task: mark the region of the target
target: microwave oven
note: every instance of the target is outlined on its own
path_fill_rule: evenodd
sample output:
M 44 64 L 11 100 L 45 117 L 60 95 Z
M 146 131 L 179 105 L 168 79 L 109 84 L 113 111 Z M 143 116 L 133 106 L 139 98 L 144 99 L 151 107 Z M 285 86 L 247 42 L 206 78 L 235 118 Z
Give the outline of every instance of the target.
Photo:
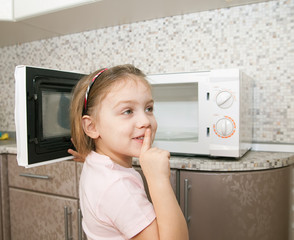
M 153 97 L 155 102 L 154 109 L 154 113 L 158 123 L 158 128 L 155 139 L 154 145 L 160 148 L 168 150 L 171 154 L 186 155 L 204 155 L 208 156 L 240 158 L 251 148 L 253 126 L 252 112 L 253 94 L 252 79 L 239 69 L 222 69 L 203 72 L 181 73 L 149 75 L 147 80 L 152 84 Z
M 154 143 L 158 147 L 167 150 L 176 155 L 200 155 L 238 158 L 251 148 L 252 134 L 252 81 L 248 76 L 238 69 L 227 69 L 202 72 L 179 73 L 148 75 L 147 80 L 151 83 L 155 106 L 154 113 L 158 123 L 158 127 Z M 32 167 L 73 158 L 67 152 L 68 148 L 72 147 L 70 139 L 69 109 L 71 92 L 76 83 L 82 78 L 84 74 L 21 65 L 15 68 L 15 116 L 17 151 L 17 161 L 20 166 Z
M 76 84 L 84 75 L 84 74 L 20 65 L 15 67 L 15 117 L 17 156 L 18 166 L 32 167 L 60 161 L 67 160 L 73 158 L 67 153 L 67 149 L 72 147 L 70 130 L 69 109 L 72 89 Z

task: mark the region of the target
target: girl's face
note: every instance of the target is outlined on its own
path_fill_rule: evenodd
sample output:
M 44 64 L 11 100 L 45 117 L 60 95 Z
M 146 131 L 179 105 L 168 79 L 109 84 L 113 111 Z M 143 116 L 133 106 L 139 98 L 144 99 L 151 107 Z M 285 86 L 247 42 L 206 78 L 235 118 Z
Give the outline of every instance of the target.
M 152 141 L 154 138 L 157 127 L 157 123 L 153 114 L 153 109 L 154 103 L 152 97 L 150 88 L 137 77 L 132 75 L 132 79 L 126 79 L 119 82 L 112 87 L 111 90 L 102 101 L 99 108 L 96 121 L 99 135 L 95 142 L 96 146 L 96 151 L 101 154 L 109 156 L 114 161 L 125 167 L 131 167 L 132 163 L 132 157 L 139 157 L 144 137 L 145 129 L 150 128 L 152 132 Z

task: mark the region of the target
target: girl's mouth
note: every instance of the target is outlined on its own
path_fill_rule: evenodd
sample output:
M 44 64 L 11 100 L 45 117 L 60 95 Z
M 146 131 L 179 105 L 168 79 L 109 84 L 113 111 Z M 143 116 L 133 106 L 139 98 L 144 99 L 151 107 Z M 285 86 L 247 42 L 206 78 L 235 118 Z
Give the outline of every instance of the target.
M 144 140 L 144 136 L 140 137 L 138 137 L 134 139 Z
M 133 138 L 135 140 L 141 143 L 143 143 L 144 139 L 144 136 L 141 136 Z

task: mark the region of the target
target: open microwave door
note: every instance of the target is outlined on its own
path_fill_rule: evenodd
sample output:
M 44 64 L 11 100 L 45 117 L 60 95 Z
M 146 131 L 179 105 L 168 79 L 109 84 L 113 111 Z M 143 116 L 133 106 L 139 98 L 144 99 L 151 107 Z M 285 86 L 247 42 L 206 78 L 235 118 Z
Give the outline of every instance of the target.
M 15 118 L 16 132 L 17 156 L 18 166 L 32 167 L 60 161 L 73 158 L 67 152 L 68 149 L 73 147 L 71 143 L 70 131 L 69 110 L 72 89 L 76 84 L 84 75 L 79 73 L 69 72 L 26 66 L 16 66 L 15 73 Z

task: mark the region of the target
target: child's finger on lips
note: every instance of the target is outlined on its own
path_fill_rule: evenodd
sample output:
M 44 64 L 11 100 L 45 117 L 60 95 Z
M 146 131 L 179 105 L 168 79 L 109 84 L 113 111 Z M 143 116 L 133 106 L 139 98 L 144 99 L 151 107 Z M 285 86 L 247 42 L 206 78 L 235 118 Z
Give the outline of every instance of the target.
M 151 148 L 151 129 L 149 128 L 147 128 L 145 132 L 145 134 L 143 144 L 141 150 L 141 154 L 145 152 Z

